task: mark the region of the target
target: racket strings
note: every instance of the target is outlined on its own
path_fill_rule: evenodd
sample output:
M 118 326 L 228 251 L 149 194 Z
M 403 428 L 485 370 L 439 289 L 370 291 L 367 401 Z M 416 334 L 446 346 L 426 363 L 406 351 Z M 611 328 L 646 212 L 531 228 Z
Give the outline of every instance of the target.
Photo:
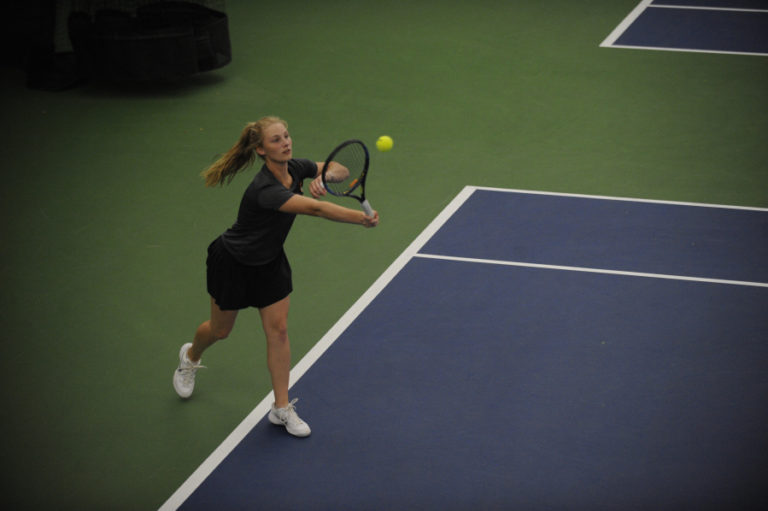
M 366 167 L 367 153 L 364 147 L 358 143 L 352 143 L 343 147 L 335 153 L 332 157 L 325 175 L 325 185 L 334 195 L 347 195 L 357 188 L 362 181 L 363 173 Z

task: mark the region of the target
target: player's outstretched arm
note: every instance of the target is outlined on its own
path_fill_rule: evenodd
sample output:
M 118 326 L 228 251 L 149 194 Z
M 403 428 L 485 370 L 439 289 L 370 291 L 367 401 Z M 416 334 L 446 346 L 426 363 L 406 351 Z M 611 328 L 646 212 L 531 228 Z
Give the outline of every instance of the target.
M 372 216 L 366 216 L 364 212 L 357 210 L 343 207 L 331 202 L 318 201 L 318 200 L 300 195 L 294 195 L 279 208 L 279 210 L 286 213 L 301 214 L 320 217 L 339 222 L 349 223 L 362 225 L 366 227 L 375 227 L 379 221 L 379 216 L 375 210 Z

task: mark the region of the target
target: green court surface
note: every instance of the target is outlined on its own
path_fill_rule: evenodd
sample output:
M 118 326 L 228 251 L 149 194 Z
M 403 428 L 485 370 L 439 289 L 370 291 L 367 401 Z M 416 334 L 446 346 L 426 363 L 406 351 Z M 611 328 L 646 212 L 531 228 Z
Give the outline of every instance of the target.
M 234 61 L 228 67 L 176 84 L 141 86 L 90 84 L 59 93 L 27 90 L 21 70 L 2 68 L 2 141 L 4 169 L 0 191 L 1 231 L 2 421 L 3 499 L 12 509 L 154 509 L 160 506 L 270 390 L 262 331 L 255 311 L 242 311 L 232 336 L 207 352 L 193 399 L 182 403 L 170 384 L 179 349 L 209 312 L 203 269 L 207 244 L 234 221 L 240 197 L 254 171 L 238 176 L 228 188 L 205 189 L 198 173 L 235 142 L 244 123 L 272 113 L 289 121 L 296 156 L 320 160 L 341 140 L 360 137 L 372 147 L 378 135 L 389 134 L 396 143 L 391 153 L 373 153 L 367 195 L 382 218 L 374 231 L 305 217 L 297 220 L 286 248 L 294 273 L 290 332 L 295 364 L 442 209 L 466 185 L 764 207 L 768 207 L 768 61 L 765 57 L 608 49 L 598 45 L 635 6 L 637 0 L 483 1 L 322 2 L 293 0 L 277 3 L 227 1 Z

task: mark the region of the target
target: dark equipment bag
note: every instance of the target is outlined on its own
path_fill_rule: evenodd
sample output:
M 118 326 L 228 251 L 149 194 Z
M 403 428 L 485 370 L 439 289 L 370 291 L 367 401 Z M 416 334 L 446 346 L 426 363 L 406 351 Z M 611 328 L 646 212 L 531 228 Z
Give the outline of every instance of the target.
M 123 11 L 106 9 L 98 10 L 93 17 L 88 13 L 75 11 L 70 14 L 68 22 L 70 39 L 76 56 L 81 75 L 116 81 L 160 81 L 173 80 L 222 67 L 231 61 L 231 50 L 227 14 L 194 3 L 169 1 L 152 3 L 137 8 L 135 16 Z

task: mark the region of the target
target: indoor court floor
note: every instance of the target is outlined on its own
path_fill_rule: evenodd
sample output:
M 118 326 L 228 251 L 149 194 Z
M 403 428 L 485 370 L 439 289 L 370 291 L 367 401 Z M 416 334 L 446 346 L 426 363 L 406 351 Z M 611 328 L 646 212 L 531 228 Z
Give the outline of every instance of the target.
M 210 509 L 300 509 L 744 509 L 768 502 L 760 477 L 766 468 L 768 267 L 768 60 L 765 0 L 593 0 L 324 2 L 287 0 L 278 4 L 232 0 L 226 2 L 233 62 L 220 69 L 175 82 L 130 84 L 92 81 L 58 92 L 29 89 L 19 67 L 0 66 L 3 111 L 0 255 L 3 419 L 0 434 L 3 500 L 12 509 Z M 298 217 L 285 246 L 295 279 L 288 324 L 293 356 L 292 394 L 314 433 L 299 440 L 262 421 L 272 398 L 262 330 L 256 311 L 242 311 L 231 336 L 206 352 L 192 399 L 181 401 L 170 384 L 179 350 L 210 312 L 204 281 L 207 245 L 233 222 L 252 169 L 222 188 L 206 189 L 198 173 L 234 144 L 244 124 L 266 115 L 287 119 L 297 157 L 321 160 L 341 141 L 357 137 L 370 146 L 384 133 L 395 140 L 392 152 L 372 151 L 367 195 L 382 221 L 375 230 Z

